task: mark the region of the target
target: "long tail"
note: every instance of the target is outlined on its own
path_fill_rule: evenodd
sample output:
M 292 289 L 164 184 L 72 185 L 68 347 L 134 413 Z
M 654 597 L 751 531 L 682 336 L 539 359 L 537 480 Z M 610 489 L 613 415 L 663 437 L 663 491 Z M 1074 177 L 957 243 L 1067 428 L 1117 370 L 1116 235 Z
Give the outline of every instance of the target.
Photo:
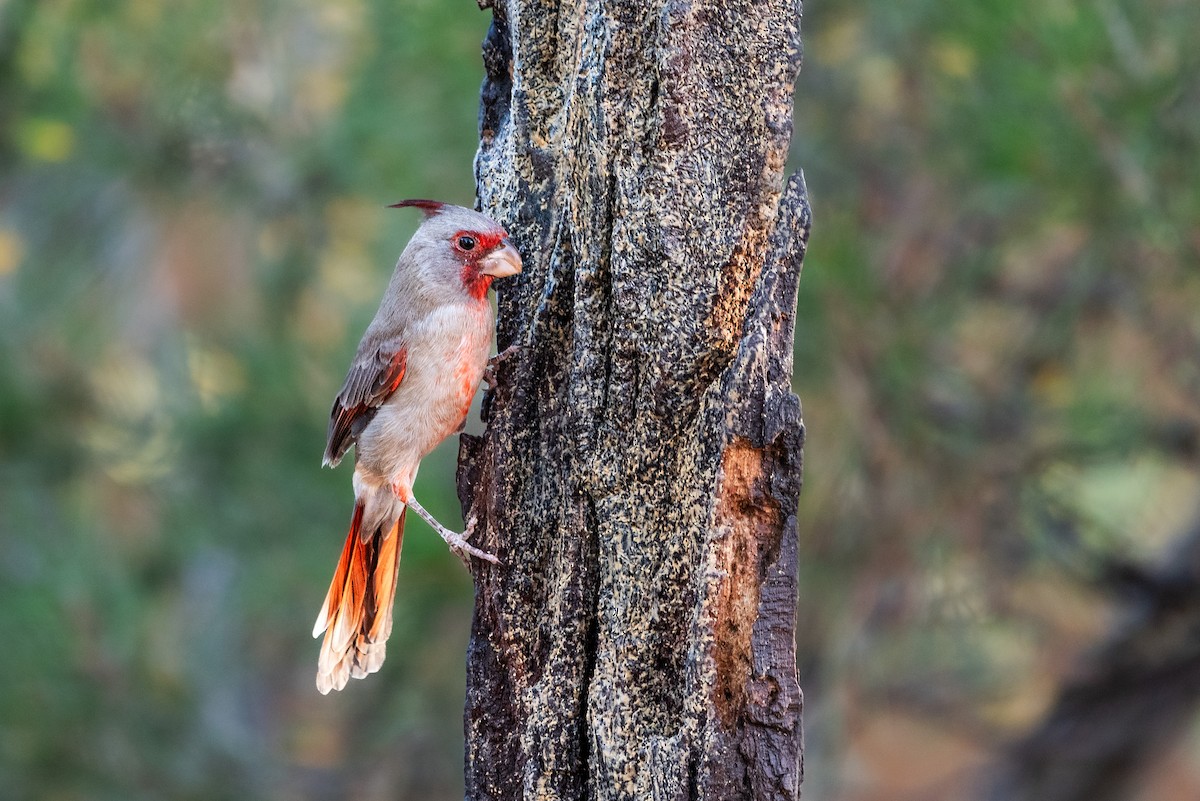
M 392 611 L 404 525 L 403 510 L 389 529 L 378 527 L 369 532 L 363 530 L 364 502 L 360 499 L 356 504 L 351 526 L 329 590 L 314 627 L 313 637 L 325 634 L 319 657 L 316 684 L 322 694 L 342 689 L 350 678 L 361 678 L 380 669 L 386 655 L 386 643 L 392 628 Z

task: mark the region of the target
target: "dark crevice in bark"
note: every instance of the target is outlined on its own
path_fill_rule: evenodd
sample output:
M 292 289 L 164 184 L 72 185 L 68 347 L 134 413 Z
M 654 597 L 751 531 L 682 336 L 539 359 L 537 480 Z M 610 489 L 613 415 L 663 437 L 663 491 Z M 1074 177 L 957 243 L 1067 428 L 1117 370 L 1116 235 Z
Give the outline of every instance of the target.
M 512 55 L 506 14 L 502 6 L 493 10 L 493 20 L 482 46 L 482 56 L 485 78 L 482 86 L 479 125 L 481 142 L 492 142 L 501 123 L 508 117 L 512 85 L 510 71 Z
M 577 767 L 580 777 L 586 777 L 588 764 L 592 753 L 589 728 L 586 724 L 589 712 L 588 703 L 588 688 L 595 672 L 598 634 L 596 623 L 597 601 L 597 589 L 593 584 L 588 595 L 588 606 L 586 614 L 587 623 L 582 645 L 585 662 L 580 683 L 581 690 L 577 709 L 579 762 Z M 589 499 L 586 505 L 586 516 L 589 541 L 589 557 L 594 559 L 596 551 L 597 517 L 594 503 Z M 589 782 L 583 781 L 584 799 L 594 799 L 596 795 Z

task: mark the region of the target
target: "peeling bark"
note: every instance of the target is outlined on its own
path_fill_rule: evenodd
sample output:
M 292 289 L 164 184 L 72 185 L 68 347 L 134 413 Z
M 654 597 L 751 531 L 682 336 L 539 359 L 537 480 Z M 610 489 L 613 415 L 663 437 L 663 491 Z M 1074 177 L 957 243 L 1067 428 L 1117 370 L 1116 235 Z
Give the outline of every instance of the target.
M 477 178 L 480 206 L 505 224 L 525 259 L 525 273 L 500 291 L 498 347 L 521 346 L 498 367 L 498 388 L 485 399 L 486 435 L 461 439 L 459 486 L 465 509 L 479 518 L 477 543 L 503 559 L 502 568 L 477 563 L 475 616 L 468 656 L 466 796 L 471 799 L 604 799 L 797 798 L 801 774 L 801 695 L 795 671 L 796 527 L 803 435 L 800 405 L 790 388 L 796 291 L 809 228 L 809 209 L 801 176 L 783 177 L 791 133 L 792 93 L 800 59 L 798 2 L 618 2 L 569 6 L 534 0 L 496 0 L 484 58 Z

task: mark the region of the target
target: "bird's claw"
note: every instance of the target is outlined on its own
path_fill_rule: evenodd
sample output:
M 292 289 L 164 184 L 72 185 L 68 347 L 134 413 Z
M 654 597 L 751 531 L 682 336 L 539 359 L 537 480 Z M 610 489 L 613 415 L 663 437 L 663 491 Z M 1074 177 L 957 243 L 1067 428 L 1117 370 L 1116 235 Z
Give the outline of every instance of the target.
M 490 391 L 494 391 L 497 385 L 497 381 L 496 370 L 499 365 L 521 349 L 521 345 L 513 344 L 508 347 L 504 350 L 490 357 L 485 368 L 483 376 L 483 380 Z
M 500 560 L 495 556 L 471 545 L 466 541 L 472 534 L 477 521 L 476 515 L 472 515 L 467 523 L 466 530 L 461 534 L 446 529 L 440 532 L 450 548 L 469 567 L 469 555 L 497 565 L 501 564 Z

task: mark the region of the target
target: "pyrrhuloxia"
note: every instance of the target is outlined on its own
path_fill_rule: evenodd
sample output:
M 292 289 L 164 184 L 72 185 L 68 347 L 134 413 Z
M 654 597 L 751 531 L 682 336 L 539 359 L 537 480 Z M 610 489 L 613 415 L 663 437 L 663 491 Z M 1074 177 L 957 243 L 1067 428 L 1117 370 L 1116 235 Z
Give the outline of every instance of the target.
M 519 273 L 523 262 L 501 226 L 487 216 L 465 208 L 427 200 L 405 200 L 392 207 L 417 207 L 426 217 L 400 257 L 378 311 L 362 339 L 343 386 L 333 404 L 324 464 L 335 467 L 352 444 L 356 445 L 354 479 L 355 505 L 350 529 L 329 590 L 314 627 L 314 638 L 326 632 L 320 653 L 316 683 L 321 694 L 344 687 L 350 677 L 361 678 L 381 668 L 392 623 L 392 610 L 406 509 L 411 507 L 436 530 L 456 553 L 496 562 L 495 557 L 468 544 L 473 520 L 461 536 L 438 523 L 411 495 L 420 460 L 453 432 L 460 431 L 486 367 L 495 320 L 487 295 L 493 279 Z

